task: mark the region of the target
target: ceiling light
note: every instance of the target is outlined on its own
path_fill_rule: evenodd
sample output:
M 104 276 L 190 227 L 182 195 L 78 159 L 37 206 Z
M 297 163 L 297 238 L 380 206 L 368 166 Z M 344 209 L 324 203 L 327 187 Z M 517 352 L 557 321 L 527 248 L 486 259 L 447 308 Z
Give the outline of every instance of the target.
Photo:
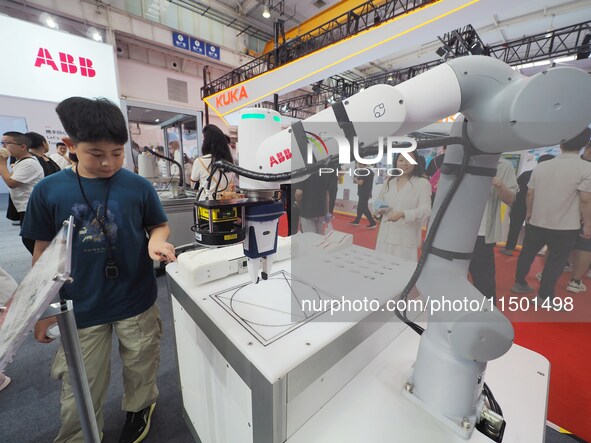
M 262 16 L 267 19 L 271 17 L 269 5 L 270 4 L 266 3 L 265 2 L 263 11 Z
M 576 56 L 572 55 L 574 56 L 568 56 L 561 58 L 555 59 L 554 62 L 557 63 L 562 63 L 571 61 L 576 60 Z
M 554 14 L 552 14 L 550 24 L 546 34 L 545 33 L 545 38 L 551 38 L 553 35 L 554 27 L 553 29 Z
M 514 68 L 518 70 L 521 69 L 526 69 L 534 66 L 534 63 L 532 62 L 528 63 L 527 63 L 514 66 Z
M 102 36 L 98 30 L 94 27 L 90 26 L 85 34 L 91 39 L 98 42 L 102 42 Z
M 157 118 L 155 120 L 156 123 L 160 122 L 160 120 L 161 119 Z
M 40 16 L 40 21 L 45 25 L 53 29 L 57 29 L 58 27 L 57 23 L 53 17 L 47 13 L 43 12 Z
M 482 55 L 484 51 L 480 42 L 476 41 L 469 45 L 469 53 L 472 55 Z

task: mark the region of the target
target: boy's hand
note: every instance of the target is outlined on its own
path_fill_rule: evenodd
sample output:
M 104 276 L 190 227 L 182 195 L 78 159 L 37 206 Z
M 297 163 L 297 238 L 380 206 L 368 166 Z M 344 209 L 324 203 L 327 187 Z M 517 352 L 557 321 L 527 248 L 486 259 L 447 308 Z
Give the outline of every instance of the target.
M 46 336 L 46 332 L 48 327 L 53 324 L 57 322 L 57 317 L 53 316 L 48 318 L 42 319 L 36 322 L 34 328 L 34 335 L 36 340 L 41 343 L 49 343 L 55 340 L 54 338 L 50 338 Z
M 155 239 L 149 239 L 148 248 L 149 254 L 152 259 L 156 261 L 163 261 L 167 263 L 176 261 L 175 250 L 173 245 L 163 240 Z

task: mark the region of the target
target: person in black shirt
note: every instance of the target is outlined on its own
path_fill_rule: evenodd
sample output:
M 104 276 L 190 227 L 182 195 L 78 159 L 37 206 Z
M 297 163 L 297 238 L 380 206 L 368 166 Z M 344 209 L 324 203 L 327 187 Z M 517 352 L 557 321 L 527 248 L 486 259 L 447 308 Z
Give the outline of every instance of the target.
M 295 203 L 299 209 L 300 223 L 301 232 L 314 232 L 320 234 L 324 234 L 324 225 L 331 219 L 328 212 L 329 206 L 329 179 L 326 174 L 313 173 L 305 180 L 294 185 L 295 191 L 294 196 Z
M 31 145 L 28 146 L 30 152 L 39 162 L 43 168 L 44 176 L 46 177 L 61 170 L 60 166 L 45 154 L 49 151 L 49 146 L 46 140 L 42 135 L 35 132 L 30 132 L 25 134 L 31 141 Z
M 368 205 L 369 200 L 371 196 L 373 186 L 374 172 L 369 168 L 363 168 L 363 165 L 357 163 L 357 169 L 360 173 L 365 174 L 361 171 L 368 171 L 368 174 L 364 176 L 359 176 L 354 178 L 354 183 L 356 183 L 358 187 L 358 193 L 357 214 L 355 219 L 349 224 L 355 225 L 359 224 L 363 215 L 369 220 L 368 228 L 374 228 L 377 224 L 372 215 Z
M 336 198 L 338 191 L 338 182 L 339 178 L 338 174 L 330 174 L 328 182 L 329 202 L 328 213 L 333 214 L 336 202 Z

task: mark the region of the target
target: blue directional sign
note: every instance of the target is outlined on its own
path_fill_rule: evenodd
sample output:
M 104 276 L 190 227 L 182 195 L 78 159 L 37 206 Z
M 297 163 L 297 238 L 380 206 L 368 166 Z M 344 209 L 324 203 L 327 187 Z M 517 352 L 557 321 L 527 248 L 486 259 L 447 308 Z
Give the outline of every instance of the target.
M 220 60 L 220 48 L 216 46 L 209 43 L 206 43 L 206 54 L 207 56 L 215 59 Z
M 206 43 L 202 41 L 191 37 L 190 40 L 190 49 L 191 51 L 200 55 L 205 55 L 205 51 Z
M 175 32 L 173 32 L 173 44 L 174 46 L 182 49 L 189 50 L 189 37 L 186 35 Z

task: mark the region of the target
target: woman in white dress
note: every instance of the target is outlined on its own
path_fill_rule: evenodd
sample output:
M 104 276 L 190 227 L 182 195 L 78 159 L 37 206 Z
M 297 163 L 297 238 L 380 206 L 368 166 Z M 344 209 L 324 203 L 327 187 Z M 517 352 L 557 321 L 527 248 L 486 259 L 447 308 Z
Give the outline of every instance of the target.
M 191 175 L 191 179 L 194 184 L 195 189 L 199 190 L 199 199 L 203 200 L 212 198 L 212 194 L 217 190 L 218 192 L 232 190 L 233 185 L 234 173 L 221 174 L 217 171 L 212 177 L 208 184 L 208 179 L 211 173 L 211 163 L 220 160 L 225 160 L 233 164 L 231 152 L 225 135 L 221 129 L 211 124 L 204 127 L 203 132 L 202 156 L 194 160 Z
M 378 199 L 384 206 L 376 211 L 377 216 L 381 216 L 381 221 L 377 239 L 376 250 L 405 259 L 414 261 L 418 261 L 418 249 L 421 243 L 421 228 L 431 214 L 431 185 L 426 179 L 421 177 L 422 173 L 420 166 L 411 164 L 402 155 L 398 155 L 395 160 L 395 167 L 400 169 L 404 173 L 397 177 L 388 176 L 381 189 Z M 409 153 L 416 160 L 418 155 L 413 151 Z

